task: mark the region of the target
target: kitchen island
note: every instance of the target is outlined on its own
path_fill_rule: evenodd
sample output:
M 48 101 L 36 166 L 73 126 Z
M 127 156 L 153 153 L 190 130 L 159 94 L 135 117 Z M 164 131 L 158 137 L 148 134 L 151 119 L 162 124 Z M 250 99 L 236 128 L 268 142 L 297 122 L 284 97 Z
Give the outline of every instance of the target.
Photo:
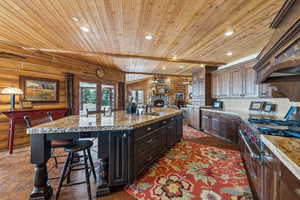
M 97 184 L 96 196 L 99 197 L 110 193 L 111 187 L 118 186 L 124 186 L 131 183 L 145 170 L 159 158 L 177 142 L 181 139 L 183 130 L 182 111 L 174 109 L 156 109 L 152 112 L 144 115 L 134 115 L 128 114 L 124 111 L 115 111 L 108 115 L 103 113 L 99 113 L 91 115 L 75 115 L 63 118 L 28 129 L 26 133 L 30 135 L 31 155 L 31 163 L 35 165 L 34 178 L 34 187 L 29 199 L 50 199 L 53 190 L 51 186 L 48 182 L 47 166 L 47 162 L 51 155 L 51 140 L 66 139 L 93 138 L 98 138 L 98 157 L 101 163 L 99 170 Z

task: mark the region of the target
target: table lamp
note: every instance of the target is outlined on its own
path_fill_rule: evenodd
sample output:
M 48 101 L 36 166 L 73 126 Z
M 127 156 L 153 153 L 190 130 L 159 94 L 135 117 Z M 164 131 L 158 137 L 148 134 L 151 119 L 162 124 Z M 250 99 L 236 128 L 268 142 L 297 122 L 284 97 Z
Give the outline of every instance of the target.
M 24 93 L 23 92 L 21 89 L 13 87 L 6 87 L 8 88 L 4 88 L 1 92 L 1 94 L 5 94 L 10 95 L 10 99 L 11 109 L 12 112 L 15 108 L 15 95 L 19 95 Z

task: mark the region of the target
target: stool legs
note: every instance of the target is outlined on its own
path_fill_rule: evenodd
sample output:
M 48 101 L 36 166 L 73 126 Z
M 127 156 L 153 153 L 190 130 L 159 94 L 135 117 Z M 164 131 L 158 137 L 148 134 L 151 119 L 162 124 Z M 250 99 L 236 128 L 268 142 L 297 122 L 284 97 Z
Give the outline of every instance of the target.
M 85 172 L 87 187 L 88 194 L 89 198 L 89 200 L 91 200 L 91 194 L 90 181 L 88 167 L 88 161 L 87 163 L 88 158 L 86 154 L 85 149 L 83 152 L 84 156 Z
M 91 168 L 92 174 L 93 172 L 94 179 L 96 182 L 96 175 L 94 166 L 91 154 L 90 149 L 87 149 L 88 156 Z
M 59 182 L 58 188 L 56 194 L 56 200 L 58 199 L 61 188 L 64 180 L 66 171 L 68 167 L 71 157 L 71 154 L 73 153 L 68 153 L 67 159 L 65 161 L 62 173 L 61 172 L 61 176 Z
M 70 183 L 70 179 L 72 168 L 73 161 L 74 157 L 74 153 L 72 151 L 70 159 L 70 165 L 68 169 L 67 176 L 67 183 Z
M 56 194 L 56 200 L 58 199 L 60 192 L 62 186 L 72 186 L 72 185 L 84 183 L 85 182 L 77 183 L 70 183 L 70 177 L 73 166 L 73 164 L 74 154 L 77 152 L 69 152 L 66 160 L 65 161 L 64 165 L 59 182 L 59 183 Z M 84 149 L 86 150 L 82 150 L 83 154 L 84 162 L 84 167 L 86 180 L 88 196 L 89 196 L 89 200 L 93 199 L 91 197 L 90 179 L 89 166 L 90 163 L 90 168 L 96 182 L 96 175 L 94 166 L 92 158 L 90 151 L 90 149 Z M 67 184 L 65 185 L 63 185 L 63 183 L 66 179 Z M 76 169 L 75 167 L 74 170 Z

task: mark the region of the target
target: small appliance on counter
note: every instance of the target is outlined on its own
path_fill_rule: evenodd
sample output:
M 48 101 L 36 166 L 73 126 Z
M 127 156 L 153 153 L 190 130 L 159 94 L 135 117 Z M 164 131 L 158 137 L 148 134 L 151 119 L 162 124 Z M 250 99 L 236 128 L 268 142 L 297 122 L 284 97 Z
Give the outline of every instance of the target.
M 217 109 L 222 109 L 223 107 L 223 102 L 221 101 L 214 101 L 212 104 L 212 108 Z
M 129 102 L 126 106 L 126 110 L 127 114 L 135 114 L 137 110 L 137 105 L 134 101 L 133 103 L 133 97 L 129 97 Z

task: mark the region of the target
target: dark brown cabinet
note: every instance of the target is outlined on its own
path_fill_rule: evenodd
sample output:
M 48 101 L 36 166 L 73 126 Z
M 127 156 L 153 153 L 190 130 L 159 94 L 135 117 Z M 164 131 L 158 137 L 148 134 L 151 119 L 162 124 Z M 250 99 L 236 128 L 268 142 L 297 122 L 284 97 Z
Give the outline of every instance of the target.
M 292 200 L 300 200 L 300 194 L 299 192 L 300 188 L 300 182 L 298 178 L 292 174 L 286 166 L 266 147 L 265 148 L 263 157 L 263 171 L 264 175 L 263 186 L 263 192 L 264 200 L 287 200 L 285 199 Z
M 131 148 L 129 144 L 129 133 L 126 131 L 111 131 L 109 134 L 109 143 L 110 141 L 109 149 L 109 153 L 112 159 L 109 159 L 109 166 L 108 176 L 109 182 L 111 186 L 127 184 L 128 182 L 129 175 L 128 171 L 129 165 L 128 159 L 129 161 L 129 152 L 130 152 L 129 148 Z
M 133 130 L 134 140 L 134 148 L 133 152 L 134 168 L 134 177 L 136 177 L 142 173 L 146 169 L 156 160 L 159 158 L 168 150 L 181 139 L 183 131 L 183 119 L 182 115 L 177 115 L 146 126 Z
M 279 192 L 278 187 L 279 189 L 280 175 L 280 162 L 272 152 L 267 148 L 265 148 L 265 155 L 261 158 L 263 158 L 263 175 L 264 173 L 263 183 L 264 187 L 263 192 L 263 199 L 268 200 L 279 199 Z
M 252 129 L 246 123 L 242 122 L 239 131 L 239 140 L 238 144 L 240 149 L 245 168 L 247 173 L 254 197 L 254 199 L 271 200 L 293 200 L 300 199 L 300 181 L 285 165 L 263 142 L 259 150 L 255 143 L 251 142 L 248 136 L 254 134 L 251 133 Z
M 201 110 L 201 130 L 202 130 L 209 133 L 214 135 L 215 136 L 223 139 L 230 142 L 237 144 L 238 138 L 238 129 L 240 122 L 240 121 L 239 117 L 228 114 L 223 114 L 218 112 L 205 110 Z

